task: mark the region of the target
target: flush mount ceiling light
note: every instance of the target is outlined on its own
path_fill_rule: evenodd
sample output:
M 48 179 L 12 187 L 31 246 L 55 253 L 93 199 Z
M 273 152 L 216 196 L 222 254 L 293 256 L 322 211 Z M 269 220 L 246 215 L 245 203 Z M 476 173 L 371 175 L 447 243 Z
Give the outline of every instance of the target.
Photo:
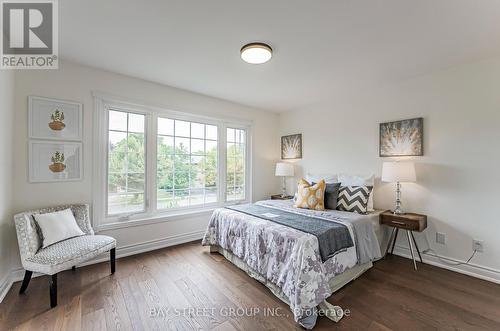
M 268 62 L 272 57 L 272 49 L 269 45 L 262 43 L 254 42 L 256 43 L 250 43 L 242 47 L 240 51 L 241 57 L 245 62 L 252 64 L 262 64 Z

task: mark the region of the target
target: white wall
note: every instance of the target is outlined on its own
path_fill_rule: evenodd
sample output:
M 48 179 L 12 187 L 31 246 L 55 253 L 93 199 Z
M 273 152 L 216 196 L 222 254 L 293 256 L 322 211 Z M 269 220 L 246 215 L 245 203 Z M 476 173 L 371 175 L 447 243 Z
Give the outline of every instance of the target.
M 14 173 L 13 150 L 12 138 L 13 134 L 14 112 L 14 72 L 10 71 L 0 70 L 0 153 L 2 160 L 0 163 L 0 301 L 5 293 L 5 289 L 10 285 L 10 269 L 14 261 L 14 246 L 15 242 L 14 238 L 15 234 L 12 215 L 12 178 Z
M 303 133 L 303 159 L 296 163 L 300 172 L 327 173 L 380 174 L 383 158 L 378 157 L 378 129 L 381 122 L 424 116 L 424 156 L 415 158 L 418 180 L 417 184 L 403 184 L 403 206 L 410 211 L 428 214 L 429 226 L 425 233 L 431 248 L 441 256 L 463 261 L 472 254 L 472 238 L 484 240 L 485 252 L 476 254 L 472 262 L 480 268 L 462 267 L 463 271 L 482 275 L 500 280 L 500 232 L 498 211 L 500 175 L 500 67 L 500 58 L 457 67 L 368 91 L 359 91 L 355 98 L 320 103 L 313 107 L 280 114 L 280 134 Z M 393 207 L 394 185 L 379 182 L 375 191 L 375 206 L 382 210 Z M 447 236 L 447 245 L 435 244 L 435 231 L 444 232 Z M 436 264 L 441 261 L 426 256 Z M 405 246 L 406 242 L 400 240 L 399 245 Z
M 63 61 L 59 70 L 34 70 L 18 71 L 16 78 L 16 113 L 14 139 L 16 167 L 14 177 L 14 211 L 18 212 L 33 208 L 68 203 L 81 202 L 92 203 L 92 114 L 94 110 L 92 91 L 94 90 L 174 110 L 212 116 L 236 118 L 253 121 L 253 200 L 261 199 L 275 192 L 279 184 L 274 175 L 274 163 L 277 156 L 278 142 L 278 115 L 213 98 L 153 83 Z M 27 95 L 33 95 L 70 100 L 84 103 L 84 178 L 81 182 L 29 184 L 27 177 Z M 210 213 L 199 216 L 192 216 L 177 220 L 104 232 L 118 239 L 118 254 L 130 253 L 136 249 L 135 244 L 146 243 L 139 248 L 146 249 L 159 245 L 175 243 L 186 240 L 199 238 L 206 227 Z

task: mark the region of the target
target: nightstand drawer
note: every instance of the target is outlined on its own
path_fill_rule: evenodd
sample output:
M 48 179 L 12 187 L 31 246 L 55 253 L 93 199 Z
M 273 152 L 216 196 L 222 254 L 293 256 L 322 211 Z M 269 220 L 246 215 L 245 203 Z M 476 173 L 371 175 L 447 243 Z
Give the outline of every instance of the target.
M 395 215 L 389 212 L 389 213 L 385 212 L 380 215 L 380 223 L 389 226 L 413 231 L 417 231 L 419 232 L 424 230 L 427 226 L 427 218 L 423 215 L 411 214 L 399 215 Z
M 410 222 L 403 220 L 399 220 L 391 218 L 383 217 L 382 216 L 381 223 L 382 224 L 390 226 L 410 230 L 418 230 L 418 223 L 416 222 Z

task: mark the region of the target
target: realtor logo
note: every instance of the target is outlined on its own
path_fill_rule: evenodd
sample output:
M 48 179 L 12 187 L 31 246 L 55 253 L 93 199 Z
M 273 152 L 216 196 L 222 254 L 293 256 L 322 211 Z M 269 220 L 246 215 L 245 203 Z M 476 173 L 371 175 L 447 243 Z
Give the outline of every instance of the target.
M 58 69 L 58 41 L 57 8 L 57 0 L 33 0 L 29 1 L 17 0 L 1 0 L 1 6 L 2 30 L 0 34 L 1 38 L 1 63 L 0 68 L 5 69 Z

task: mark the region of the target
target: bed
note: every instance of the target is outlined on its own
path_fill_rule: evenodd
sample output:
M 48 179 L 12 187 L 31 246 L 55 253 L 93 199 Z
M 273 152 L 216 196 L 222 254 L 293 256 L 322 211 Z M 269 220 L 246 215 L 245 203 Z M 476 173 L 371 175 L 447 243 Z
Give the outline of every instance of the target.
M 365 215 L 335 210 L 318 211 L 294 208 L 292 200 L 263 200 L 241 210 L 233 207 L 216 209 L 213 213 L 201 244 L 210 247 L 210 252 L 218 252 L 252 277 L 263 283 L 279 298 L 288 304 L 294 316 L 295 321 L 305 328 L 312 329 L 316 322 L 319 313 L 335 321 L 342 319 L 343 312 L 340 307 L 332 305 L 325 300 L 333 293 L 372 267 L 372 262 L 382 257 L 381 248 L 386 236 L 378 221 L 380 211 L 371 212 Z M 326 258 L 324 254 L 324 247 L 320 253 L 321 238 L 293 227 L 278 223 L 272 218 L 281 215 L 296 215 L 303 219 L 334 223 L 345 228 L 352 239 L 352 245 L 338 250 Z M 253 207 L 257 212 L 249 212 Z

